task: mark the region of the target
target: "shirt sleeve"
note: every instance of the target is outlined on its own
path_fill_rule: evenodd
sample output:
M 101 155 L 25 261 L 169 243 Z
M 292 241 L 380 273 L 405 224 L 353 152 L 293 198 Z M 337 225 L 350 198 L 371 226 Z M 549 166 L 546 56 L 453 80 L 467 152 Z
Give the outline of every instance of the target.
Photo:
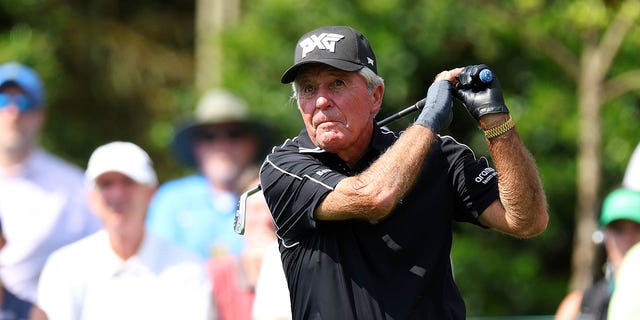
M 314 218 L 315 209 L 328 193 L 332 191 L 339 182 L 346 177 L 320 162 L 314 155 L 298 153 L 297 151 L 279 151 L 268 156 L 261 169 L 260 180 L 264 195 L 275 222 L 277 235 L 284 240 L 286 246 L 294 244 L 302 234 L 318 227 Z
M 489 205 L 499 198 L 497 182 L 498 172 L 490 166 L 486 158 L 483 157 L 477 158 L 472 150 L 467 146 L 459 143 L 450 137 L 443 137 L 442 148 L 449 165 L 449 173 L 451 177 L 454 190 L 456 190 L 456 211 L 454 218 L 459 221 L 465 221 L 479 224 L 478 218 Z

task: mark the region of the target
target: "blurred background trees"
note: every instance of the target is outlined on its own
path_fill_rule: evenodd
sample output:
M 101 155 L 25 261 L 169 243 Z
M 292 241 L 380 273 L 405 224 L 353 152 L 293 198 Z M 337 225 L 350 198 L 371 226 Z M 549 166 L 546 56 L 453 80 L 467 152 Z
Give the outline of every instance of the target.
M 603 0 L 559 1 L 527 0 L 500 1 L 398 0 L 377 1 L 245 0 L 239 1 L 209 0 L 121 1 L 113 0 L 0 0 L 0 61 L 19 60 L 39 70 L 47 85 L 49 120 L 42 138 L 45 147 L 84 167 L 89 154 L 97 145 L 113 140 L 128 140 L 138 143 L 151 153 L 162 181 L 185 173 L 167 150 L 174 126 L 192 111 L 200 93 L 210 86 L 225 86 L 247 99 L 255 115 L 263 118 L 279 130 L 275 144 L 298 133 L 302 125 L 294 103 L 290 101 L 290 87 L 279 83 L 280 74 L 292 63 L 295 43 L 300 35 L 321 25 L 351 25 L 363 32 L 372 43 L 387 87 L 379 120 L 422 98 L 436 73 L 454 67 L 480 63 L 488 64 L 500 78 L 505 98 L 525 143 L 536 158 L 549 202 L 551 219 L 547 232 L 531 240 L 519 240 L 463 224 L 456 225 L 453 256 L 455 274 L 472 316 L 552 314 L 569 287 L 584 287 L 601 271 L 602 249 L 591 244 L 590 237 L 596 226 L 593 222 L 603 196 L 621 181 L 624 167 L 640 138 L 640 115 L 637 54 L 640 44 L 640 30 L 637 25 L 638 1 Z M 454 121 L 448 133 L 472 147 L 480 155 L 488 155 L 483 136 L 461 105 L 454 105 Z M 414 118 L 409 116 L 388 126 L 402 130 Z M 229 23 L 213 26 L 217 17 L 232 18 Z M 208 28 L 213 38 L 206 41 Z

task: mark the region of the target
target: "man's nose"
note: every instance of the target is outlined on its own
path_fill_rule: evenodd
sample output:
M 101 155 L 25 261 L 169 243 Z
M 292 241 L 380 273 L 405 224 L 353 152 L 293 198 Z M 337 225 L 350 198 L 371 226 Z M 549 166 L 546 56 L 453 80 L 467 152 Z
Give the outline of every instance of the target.
M 319 96 L 316 100 L 316 108 L 319 109 L 325 109 L 329 107 L 330 106 L 329 99 L 323 96 Z
M 0 112 L 11 116 L 12 117 L 17 117 L 19 116 L 21 112 L 19 106 L 14 102 L 9 102 L 9 103 L 1 108 L 0 107 Z
M 318 94 L 316 100 L 316 108 L 321 109 L 325 109 L 330 106 L 331 102 L 332 93 L 330 89 L 324 86 L 320 86 L 318 89 Z

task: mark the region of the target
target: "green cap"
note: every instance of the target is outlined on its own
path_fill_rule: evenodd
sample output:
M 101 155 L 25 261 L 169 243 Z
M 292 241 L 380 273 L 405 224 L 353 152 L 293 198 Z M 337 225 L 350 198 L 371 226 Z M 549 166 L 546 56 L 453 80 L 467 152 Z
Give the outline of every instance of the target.
M 602 209 L 602 213 L 600 219 L 601 226 L 606 226 L 616 220 L 624 219 L 634 221 L 640 224 L 640 191 L 633 190 L 625 188 L 621 188 L 612 192 L 605 198 Z

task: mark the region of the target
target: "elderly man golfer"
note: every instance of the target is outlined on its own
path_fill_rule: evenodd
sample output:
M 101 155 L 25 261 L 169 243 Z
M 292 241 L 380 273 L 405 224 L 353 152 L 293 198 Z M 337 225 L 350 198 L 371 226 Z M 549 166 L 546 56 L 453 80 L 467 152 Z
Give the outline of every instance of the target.
M 465 319 L 465 306 L 453 278 L 450 257 L 453 221 L 465 221 L 518 237 L 531 237 L 545 230 L 548 219 L 545 198 L 533 159 L 521 141 L 503 99 L 498 79 L 482 84 L 476 80 L 486 66 L 472 66 L 441 72 L 428 90 L 425 107 L 413 124 L 401 134 L 378 127 L 374 119 L 381 106 L 385 88 L 383 80 L 378 74 L 378 63 L 368 40 L 357 30 L 344 26 L 330 26 L 316 29 L 302 36 L 296 46 L 294 64 L 284 74 L 280 81 L 293 84 L 293 92 L 305 127 L 298 135 L 273 150 L 261 167 L 261 185 L 275 222 L 291 298 L 293 319 Z M 451 102 L 454 96 L 461 100 L 484 131 L 496 169 L 491 168 L 485 158 L 476 158 L 472 150 L 448 136 L 438 135 L 450 124 L 452 112 Z

